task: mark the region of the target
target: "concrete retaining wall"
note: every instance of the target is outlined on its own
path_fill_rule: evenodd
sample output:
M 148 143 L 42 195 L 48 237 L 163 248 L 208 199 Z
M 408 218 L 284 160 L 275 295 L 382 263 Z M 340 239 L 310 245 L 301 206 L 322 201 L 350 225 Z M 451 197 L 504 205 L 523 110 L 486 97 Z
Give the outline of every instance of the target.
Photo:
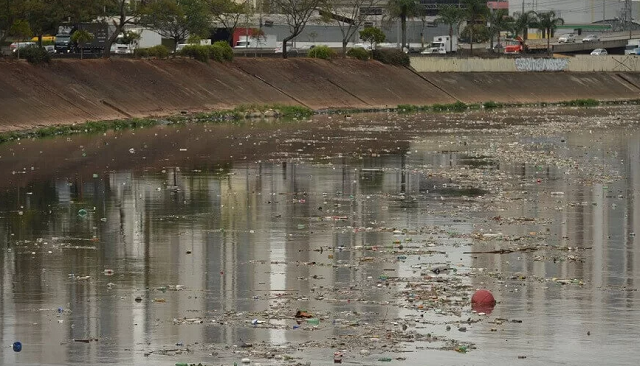
M 551 58 L 498 58 L 494 59 L 472 58 L 440 57 L 411 57 L 411 66 L 419 72 L 512 72 L 545 71 L 592 72 L 640 72 L 640 56 L 627 55 L 623 56 L 615 55 L 601 56 L 580 55 L 573 57 Z
M 303 105 L 313 109 L 336 108 L 374 108 L 395 107 L 400 104 L 427 105 L 456 102 L 552 102 L 585 98 L 608 100 L 640 99 L 640 72 L 503 72 L 515 69 L 515 60 L 482 60 L 477 69 L 483 69 L 491 61 L 502 66 L 502 72 L 417 73 L 407 68 L 384 65 L 378 62 L 343 59 L 330 61 L 302 58 L 285 60 L 240 58 L 231 63 L 222 64 L 213 62 L 208 64 L 186 59 L 160 60 L 60 60 L 44 66 L 34 66 L 24 62 L 0 62 L 0 131 L 35 128 L 39 126 L 121 118 L 168 115 L 184 110 L 191 111 L 232 108 L 239 105 L 262 104 Z M 521 64 L 519 68 L 548 69 L 569 67 L 560 59 L 541 63 Z M 471 69 L 472 63 L 466 62 L 464 68 Z

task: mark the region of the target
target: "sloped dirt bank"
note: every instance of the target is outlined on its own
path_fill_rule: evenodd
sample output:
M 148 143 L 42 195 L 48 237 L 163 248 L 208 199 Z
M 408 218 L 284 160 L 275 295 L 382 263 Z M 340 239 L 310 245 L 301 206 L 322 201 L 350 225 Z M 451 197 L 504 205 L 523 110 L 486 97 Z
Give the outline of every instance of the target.
M 55 124 L 68 124 L 89 121 L 172 114 L 181 111 L 194 111 L 232 108 L 240 105 L 261 104 L 301 105 L 314 109 L 339 108 L 377 108 L 394 107 L 400 104 L 428 105 L 438 103 L 498 101 L 503 102 L 552 102 L 582 98 L 606 100 L 637 99 L 640 95 L 640 76 L 636 73 L 418 73 L 405 68 L 384 65 L 374 61 L 342 60 L 327 61 L 310 59 L 240 59 L 228 64 L 205 64 L 185 59 L 163 60 L 57 60 L 47 66 L 34 66 L 24 62 L 0 62 L 0 131 L 21 130 Z

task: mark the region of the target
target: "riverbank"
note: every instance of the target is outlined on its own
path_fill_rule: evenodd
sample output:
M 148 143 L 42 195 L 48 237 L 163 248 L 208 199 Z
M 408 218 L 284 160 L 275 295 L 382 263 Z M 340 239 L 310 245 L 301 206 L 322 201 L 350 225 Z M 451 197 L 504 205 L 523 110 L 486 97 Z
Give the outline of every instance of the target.
M 57 60 L 46 66 L 34 66 L 24 62 L 0 62 L 0 131 L 27 130 L 45 126 L 95 121 L 172 115 L 178 113 L 230 109 L 246 105 L 266 105 L 301 106 L 314 110 L 356 108 L 391 108 L 400 105 L 422 105 L 493 102 L 504 103 L 550 103 L 580 99 L 616 101 L 637 99 L 640 95 L 640 74 L 631 72 L 572 73 L 556 72 L 448 73 L 418 73 L 410 69 L 357 60 L 277 59 L 259 59 L 239 58 L 228 64 L 213 63 L 207 64 L 185 59 L 159 60 Z

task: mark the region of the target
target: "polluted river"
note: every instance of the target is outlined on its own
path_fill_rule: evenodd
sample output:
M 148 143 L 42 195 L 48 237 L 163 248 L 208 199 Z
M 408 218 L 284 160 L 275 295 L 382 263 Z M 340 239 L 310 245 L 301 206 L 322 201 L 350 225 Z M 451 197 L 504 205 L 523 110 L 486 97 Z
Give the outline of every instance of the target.
M 639 106 L 626 105 L 589 108 L 546 107 L 469 111 L 464 113 L 319 115 L 300 121 L 258 121 L 235 124 L 190 124 L 16 141 L 0 145 L 1 365 L 327 365 L 337 363 L 359 365 L 580 365 L 599 364 L 634 365 L 638 364 L 640 252 L 636 232 L 640 230 L 640 143 Z M 489 290 L 497 304 L 471 304 L 471 298 L 479 290 Z

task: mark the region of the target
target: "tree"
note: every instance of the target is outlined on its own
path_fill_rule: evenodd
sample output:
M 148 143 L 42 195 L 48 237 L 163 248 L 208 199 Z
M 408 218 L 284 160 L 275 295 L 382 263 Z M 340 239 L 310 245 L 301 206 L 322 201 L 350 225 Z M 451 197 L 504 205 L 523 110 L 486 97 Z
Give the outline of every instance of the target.
M 272 3 L 275 9 L 279 9 L 279 12 L 285 16 L 285 22 L 289 27 L 290 35 L 284 38 L 282 42 L 283 43 L 282 50 L 283 58 L 287 58 L 287 43 L 302 33 L 307 23 L 313 12 L 318 6 L 320 0 L 273 0 Z
M 23 40 L 31 37 L 32 33 L 29 23 L 25 20 L 19 19 L 13 23 L 8 32 L 9 34 L 18 38 L 18 40 Z M 20 57 L 20 46 L 16 50 L 18 60 Z
M 509 29 L 510 26 L 513 19 L 508 16 L 508 9 L 498 9 L 489 13 L 488 20 L 490 24 L 490 30 L 489 28 L 491 42 L 490 45 L 492 51 L 494 46 L 493 39 L 496 34 L 497 36 L 497 43 L 500 44 L 500 36 L 502 31 Z
M 72 34 L 71 39 L 71 41 L 79 46 L 81 53 L 81 59 L 83 59 L 83 54 L 84 46 L 87 42 L 91 42 L 94 38 L 93 34 L 92 34 L 85 30 L 77 30 Z
M 320 6 L 321 10 L 320 12 L 324 21 L 337 23 L 342 35 L 342 51 L 343 57 L 346 57 L 347 45 L 369 17 L 368 9 L 378 5 L 380 0 L 321 0 Z
M 0 0 L 0 44 L 3 43 L 10 34 L 10 30 L 16 20 L 20 19 L 21 15 L 24 14 L 24 0 Z
M 485 20 L 489 13 L 489 9 L 487 6 L 486 1 L 482 0 L 463 0 L 464 12 L 465 18 L 467 21 L 467 29 L 469 29 L 470 35 L 469 39 L 470 43 L 470 54 L 473 55 L 474 33 L 475 25 L 479 22 L 477 21 Z
M 266 41 L 266 37 L 265 34 L 263 30 L 259 28 L 251 28 L 249 31 L 249 35 L 250 39 L 255 40 L 255 43 L 258 47 L 255 48 L 261 48 L 261 42 L 260 44 L 261 39 Z M 257 49 L 254 53 L 254 56 L 257 57 Z M 247 46 L 248 47 L 250 43 L 248 41 Z
M 534 26 L 537 23 L 536 14 L 534 11 L 528 11 L 524 13 L 516 13 L 516 16 L 514 24 L 514 32 L 515 36 L 522 34 L 522 38 L 527 41 L 528 37 L 528 29 Z
M 64 19 L 68 19 L 71 24 L 76 24 L 82 22 L 90 22 L 94 20 L 99 16 L 104 15 L 104 11 L 106 6 L 106 2 L 111 0 L 55 0 L 59 5 Z
M 110 18 L 112 24 L 115 29 L 111 35 L 106 40 L 103 50 L 103 58 L 110 58 L 110 52 L 111 46 L 117 38 L 124 30 L 125 26 L 131 24 L 136 24 L 138 21 L 141 13 L 145 8 L 142 3 L 139 3 L 133 0 L 103 0 L 104 10 L 103 16 Z M 96 1 L 98 4 L 100 1 Z
M 143 11 L 142 21 L 164 38 L 172 39 L 174 43 L 174 54 L 177 48 L 177 45 L 186 39 L 191 35 L 204 36 L 208 31 L 208 21 L 203 3 L 197 0 L 160 0 L 148 5 Z
M 458 33 L 460 24 L 464 19 L 464 13 L 462 9 L 457 6 L 453 5 L 443 5 L 439 10 L 439 14 L 436 20 L 437 23 L 443 23 L 449 26 L 450 50 L 453 50 L 453 30 L 455 25 Z
M 537 28 L 543 31 L 547 39 L 547 52 L 550 53 L 550 40 L 553 36 L 558 26 L 564 24 L 564 19 L 557 17 L 554 11 L 545 12 L 537 13 L 536 19 L 537 17 L 536 28 Z
M 371 49 L 375 49 L 375 44 L 381 43 L 385 41 L 386 37 L 382 30 L 376 27 L 367 27 L 359 33 L 360 38 L 365 42 L 369 42 L 371 45 Z
M 400 19 L 401 23 L 401 29 L 402 47 L 403 49 L 408 48 L 406 37 L 406 23 L 408 18 L 412 18 L 420 15 L 421 6 L 418 0 L 389 0 L 388 5 L 389 14 L 391 19 Z
M 239 22 L 241 15 L 245 14 L 247 9 L 243 3 L 237 3 L 232 0 L 208 0 L 207 3 L 208 10 L 212 17 L 216 21 L 229 31 L 229 42 L 232 43 L 235 30 Z
M 29 24 L 33 35 L 38 37 L 39 46 L 42 46 L 42 36 L 45 34 L 55 34 L 59 25 L 63 19 L 63 9 L 61 3 L 56 0 L 25 0 L 24 4 L 25 10 L 25 17 Z

